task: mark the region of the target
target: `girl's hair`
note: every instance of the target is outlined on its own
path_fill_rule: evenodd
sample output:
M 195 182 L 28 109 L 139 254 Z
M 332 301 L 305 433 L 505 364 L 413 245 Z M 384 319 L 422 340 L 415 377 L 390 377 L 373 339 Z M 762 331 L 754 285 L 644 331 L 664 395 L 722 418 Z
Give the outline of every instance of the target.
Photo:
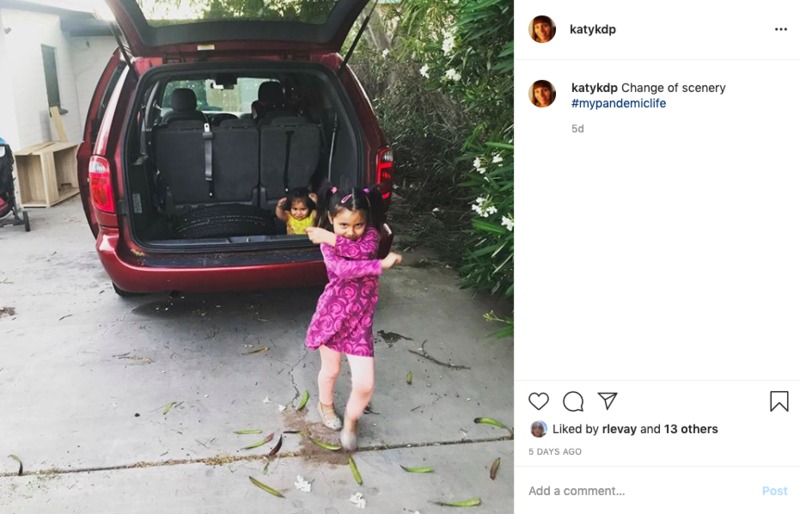
M 291 210 L 292 206 L 295 201 L 302 201 L 309 210 L 309 214 L 316 209 L 317 205 L 311 198 L 307 189 L 303 188 L 294 188 L 289 194 L 282 207 L 283 211 L 287 212 Z
M 323 185 L 319 195 L 319 208 L 318 221 L 326 228 L 330 229 L 331 225 L 328 216 L 333 219 L 343 209 L 364 212 L 368 226 L 378 227 L 384 223 L 385 211 L 382 196 L 379 191 L 372 188 L 359 188 L 339 189 L 327 183 Z

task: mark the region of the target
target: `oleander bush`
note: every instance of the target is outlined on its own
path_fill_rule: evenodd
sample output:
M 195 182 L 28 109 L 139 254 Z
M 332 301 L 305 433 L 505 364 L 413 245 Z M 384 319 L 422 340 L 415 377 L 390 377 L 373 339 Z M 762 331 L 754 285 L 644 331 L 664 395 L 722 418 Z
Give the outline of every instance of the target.
M 400 194 L 410 202 L 413 210 L 436 217 L 453 237 L 444 244 L 461 260 L 458 264 L 464 286 L 513 299 L 514 246 L 513 155 L 513 0 L 403 0 L 395 4 L 382 4 L 381 11 L 376 11 L 351 63 L 371 98 L 395 152 L 396 178 Z M 487 313 L 486 319 L 505 323 L 498 335 L 513 334 L 513 319 Z

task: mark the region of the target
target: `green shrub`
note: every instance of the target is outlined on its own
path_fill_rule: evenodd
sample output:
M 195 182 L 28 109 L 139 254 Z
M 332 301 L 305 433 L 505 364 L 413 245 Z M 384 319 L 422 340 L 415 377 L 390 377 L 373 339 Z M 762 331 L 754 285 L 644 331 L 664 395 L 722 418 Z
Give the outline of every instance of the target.
M 514 260 L 513 225 L 514 221 L 513 160 L 513 2 L 509 0 L 405 0 L 373 22 L 368 45 L 362 44 L 352 63 L 370 96 L 395 151 L 397 184 L 414 189 L 407 194 L 417 207 L 428 207 L 449 213 L 446 223 L 448 230 L 457 235 L 462 230 L 466 237 L 456 238 L 462 244 L 456 251 L 461 258 L 460 269 L 464 286 L 512 299 Z M 499 317 L 489 312 L 487 320 L 506 322 L 502 335 L 513 333 L 513 319 Z

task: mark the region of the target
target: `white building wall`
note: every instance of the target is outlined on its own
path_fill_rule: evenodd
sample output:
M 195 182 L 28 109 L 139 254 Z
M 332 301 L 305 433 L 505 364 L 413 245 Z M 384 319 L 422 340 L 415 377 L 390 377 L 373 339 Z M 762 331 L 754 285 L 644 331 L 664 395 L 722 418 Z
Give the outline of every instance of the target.
M 17 119 L 15 107 L 15 101 L 13 93 L 11 81 L 7 80 L 9 71 L 4 66 L 8 61 L 8 55 L 10 50 L 7 44 L 5 31 L 3 30 L 4 24 L 3 10 L 0 8 L 0 76 L 4 77 L 0 81 L 0 136 L 8 142 L 12 149 L 19 149 L 19 137 L 17 125 Z
M 87 113 L 97 82 L 117 46 L 115 39 L 111 36 L 103 37 L 75 37 L 71 38 L 70 52 L 77 93 L 78 110 L 81 134 L 84 127 Z
M 61 117 L 69 141 L 78 143 L 81 139 L 81 119 L 76 86 L 71 59 L 71 42 L 60 30 L 60 20 L 57 15 L 8 9 L 2 12 L 4 29 L 11 31 L 5 35 L 6 59 L 3 71 L 13 74 L 12 87 L 18 131 L 18 149 L 43 142 L 57 140 L 55 127 L 50 119 L 41 46 L 46 45 L 55 48 L 61 107 L 70 111 Z

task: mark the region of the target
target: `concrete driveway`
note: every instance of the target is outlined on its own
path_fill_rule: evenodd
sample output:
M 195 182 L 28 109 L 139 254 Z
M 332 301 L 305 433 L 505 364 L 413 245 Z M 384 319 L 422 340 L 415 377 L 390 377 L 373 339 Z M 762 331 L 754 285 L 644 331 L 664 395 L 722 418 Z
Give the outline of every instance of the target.
M 433 503 L 481 498 L 481 505 L 469 511 L 504 514 L 513 512 L 513 440 L 506 430 L 472 421 L 484 415 L 512 425 L 513 345 L 510 340 L 493 340 L 482 314 L 495 306 L 459 287 L 454 272 L 444 268 L 414 266 L 421 255 L 406 254 L 408 264 L 385 274 L 381 281 L 381 296 L 375 321 L 377 392 L 360 426 L 358 451 L 353 454 L 364 484 L 356 484 L 345 454 L 319 448 L 298 432 L 307 432 L 321 440 L 337 441 L 337 435 L 321 425 L 315 409 L 318 356 L 303 347 L 305 331 L 321 288 L 215 295 L 153 295 L 127 299 L 117 297 L 96 256 L 78 198 L 48 209 L 29 210 L 33 230 L 26 234 L 21 226 L 0 228 L 0 430 L 0 513 L 234 513 L 267 512 L 325 514 L 360 512 L 350 496 L 360 491 L 368 511 L 381 513 L 448 512 L 453 510 Z M 350 388 L 347 375 L 337 385 L 336 404 L 341 410 Z M 276 497 L 251 484 L 249 476 L 281 492 L 285 498 Z M 312 485 L 310 493 L 298 490 L 294 484 L 299 474 Z M 307 408 L 294 410 L 304 390 L 312 394 Z M 434 468 L 432 473 L 407 473 L 400 466 Z M 275 438 L 260 447 L 243 449 L 273 433 Z M 496 479 L 490 479 L 490 466 L 500 457 Z M 21 459 L 25 474 L 17 477 L 18 465 L 10 454 Z M 283 445 L 274 457 L 267 456 L 280 440 Z M 261 435 L 234 433 L 243 430 L 262 430 Z

